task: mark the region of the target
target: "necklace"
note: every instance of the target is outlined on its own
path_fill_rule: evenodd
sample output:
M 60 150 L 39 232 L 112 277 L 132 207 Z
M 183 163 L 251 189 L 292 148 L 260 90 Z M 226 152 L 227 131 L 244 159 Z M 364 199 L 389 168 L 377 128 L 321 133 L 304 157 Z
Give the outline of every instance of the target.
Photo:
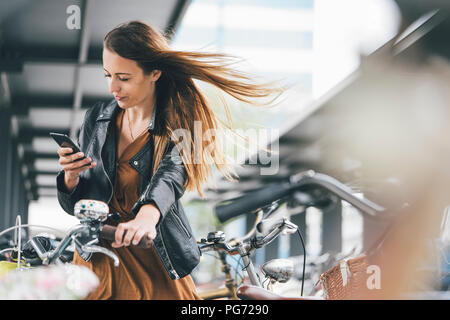
M 127 116 L 128 123 L 131 139 L 132 137 L 132 141 L 136 140 L 135 139 L 133 136 L 131 125 L 131 122 L 129 118 L 129 113 L 128 115 L 127 109 L 125 112 Z M 146 128 L 140 132 L 138 136 L 139 136 L 144 132 L 146 132 L 144 131 L 148 129 Z

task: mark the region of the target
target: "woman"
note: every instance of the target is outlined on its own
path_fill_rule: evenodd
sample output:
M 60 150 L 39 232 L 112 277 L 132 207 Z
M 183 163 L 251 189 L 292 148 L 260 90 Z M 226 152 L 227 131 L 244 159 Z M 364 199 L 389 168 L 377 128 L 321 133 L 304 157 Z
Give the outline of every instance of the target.
M 110 91 L 115 99 L 108 103 L 97 103 L 87 111 L 78 140 L 82 153 L 69 155 L 72 151 L 67 148 L 59 148 L 59 162 L 63 169 L 57 176 L 58 200 L 66 212 L 73 214 L 74 204 L 80 199 L 95 199 L 107 202 L 111 210 L 120 214 L 114 243 L 101 241 L 101 245 L 115 252 L 120 260 L 120 266 L 116 269 L 109 258 L 103 255 L 79 255 L 78 250 L 74 256 L 74 263 L 88 266 L 100 278 L 100 286 L 87 299 L 198 299 L 194 284 L 189 274 L 199 261 L 200 253 L 180 200 L 185 190 L 196 190 L 202 195 L 201 184 L 211 176 L 211 160 L 227 179 L 233 180 L 233 171 L 225 159 L 219 141 L 212 132 L 219 128 L 218 120 L 192 79 L 198 79 L 212 84 L 242 101 L 251 102 L 248 98 L 266 97 L 275 91 L 264 86 L 250 84 L 247 77 L 231 69 L 226 55 L 175 51 L 170 49 L 164 37 L 150 26 L 140 21 L 132 21 L 120 25 L 106 35 L 103 45 L 103 67 Z M 154 240 L 152 249 L 141 249 L 129 245 L 139 242 L 144 236 Z M 201 136 L 209 138 L 195 141 L 194 122 L 201 122 Z

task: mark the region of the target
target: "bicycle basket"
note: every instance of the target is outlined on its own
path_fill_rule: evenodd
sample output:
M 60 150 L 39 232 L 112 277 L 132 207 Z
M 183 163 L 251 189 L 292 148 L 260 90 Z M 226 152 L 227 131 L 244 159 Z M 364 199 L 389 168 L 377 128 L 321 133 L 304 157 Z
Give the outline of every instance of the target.
M 338 300 L 359 299 L 367 297 L 367 276 L 368 278 L 367 269 L 369 265 L 366 255 L 363 255 L 358 257 L 349 259 L 344 259 L 337 265 L 326 271 L 320 275 L 319 280 L 322 286 L 324 293 L 324 298 L 328 300 Z

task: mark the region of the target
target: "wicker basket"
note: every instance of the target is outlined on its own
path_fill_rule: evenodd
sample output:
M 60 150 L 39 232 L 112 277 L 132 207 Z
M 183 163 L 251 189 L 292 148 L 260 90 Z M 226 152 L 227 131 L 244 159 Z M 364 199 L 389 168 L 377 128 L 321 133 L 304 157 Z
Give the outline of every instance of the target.
M 365 255 L 340 261 L 340 263 L 320 275 L 319 280 L 323 289 L 325 299 L 334 300 L 359 299 L 363 299 L 367 297 L 368 290 L 367 287 L 367 268 L 369 264 Z

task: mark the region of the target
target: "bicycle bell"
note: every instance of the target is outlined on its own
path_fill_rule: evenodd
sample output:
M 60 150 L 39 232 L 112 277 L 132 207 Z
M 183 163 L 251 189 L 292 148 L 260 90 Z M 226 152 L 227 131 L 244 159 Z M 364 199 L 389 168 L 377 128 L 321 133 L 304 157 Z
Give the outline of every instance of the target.
M 261 266 L 261 270 L 265 276 L 270 278 L 281 283 L 287 282 L 291 277 L 293 273 L 294 269 L 294 265 L 293 261 L 286 259 L 274 259 L 265 263 Z
M 109 209 L 108 205 L 104 202 L 96 200 L 86 199 L 82 199 L 75 204 L 74 211 L 75 216 L 80 220 L 94 220 L 102 222 L 107 219 L 109 213 Z
M 219 242 L 224 242 L 226 237 L 224 232 L 222 231 L 215 231 L 213 232 L 209 232 L 207 236 L 207 241 L 210 242 L 218 243 Z

